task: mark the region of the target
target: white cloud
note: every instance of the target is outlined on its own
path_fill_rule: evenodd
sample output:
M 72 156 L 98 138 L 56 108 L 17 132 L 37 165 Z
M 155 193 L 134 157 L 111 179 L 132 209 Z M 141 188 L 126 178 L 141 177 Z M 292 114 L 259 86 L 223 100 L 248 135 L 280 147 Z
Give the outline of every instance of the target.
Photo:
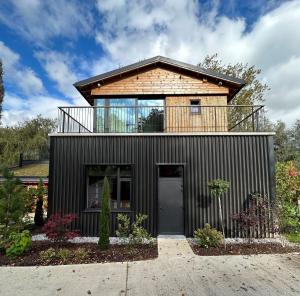
M 71 105 L 68 101 L 55 98 L 49 96 L 41 95 L 32 96 L 27 98 L 22 98 L 19 96 L 10 93 L 6 93 L 3 109 L 2 126 L 11 126 L 16 124 L 25 120 L 29 120 L 36 117 L 39 114 L 47 118 L 57 118 L 58 111 L 57 107 L 62 106 Z
M 0 59 L 2 60 L 4 69 L 4 80 L 11 86 L 22 91 L 25 95 L 40 94 L 44 91 L 44 87 L 42 81 L 32 69 L 23 65 L 20 60 L 20 55 L 12 50 L 8 47 L 0 40 Z
M 54 37 L 63 37 L 73 39 L 77 38 L 81 35 L 91 34 L 93 20 L 92 15 L 88 8 L 93 7 L 88 2 L 80 1 L 56 0 L 47 1 L 41 0 L 13 0 L 9 1 L 1 1 L 0 6 L 0 21 L 15 31 L 23 37 L 40 45 Z
M 297 34 L 300 24 L 300 1 L 290 1 L 262 15 L 252 27 L 250 31 L 246 31 L 246 24 L 244 19 L 230 19 L 226 17 L 217 17 L 218 1 L 209 9 L 195 1 L 167 0 L 163 2 L 156 0 L 145 2 L 134 0 L 129 1 L 123 0 L 99 0 L 96 5 L 100 13 L 104 16 L 101 26 L 96 35 L 96 40 L 105 50 L 107 55 L 93 70 L 100 70 L 130 63 L 160 54 L 191 63 L 196 64 L 208 54 L 218 53 L 220 58 L 226 63 L 244 62 L 255 65 L 263 70 L 262 79 L 268 83 L 272 90 L 266 94 L 266 103 L 273 119 L 287 119 L 289 123 L 300 117 L 296 110 L 300 110 L 300 84 L 296 82 L 300 75 L 299 61 L 300 57 L 300 34 Z

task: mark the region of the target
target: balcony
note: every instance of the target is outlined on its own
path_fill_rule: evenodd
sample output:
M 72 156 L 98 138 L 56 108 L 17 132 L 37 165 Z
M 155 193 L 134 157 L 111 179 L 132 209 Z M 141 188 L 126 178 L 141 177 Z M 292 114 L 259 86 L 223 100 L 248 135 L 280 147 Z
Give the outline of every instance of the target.
M 59 107 L 58 118 L 58 133 L 185 133 L 208 132 L 261 132 L 265 131 L 265 117 L 262 105 L 253 106 L 239 105 L 213 106 L 192 105 L 188 106 L 164 106 L 108 106 L 66 107 Z

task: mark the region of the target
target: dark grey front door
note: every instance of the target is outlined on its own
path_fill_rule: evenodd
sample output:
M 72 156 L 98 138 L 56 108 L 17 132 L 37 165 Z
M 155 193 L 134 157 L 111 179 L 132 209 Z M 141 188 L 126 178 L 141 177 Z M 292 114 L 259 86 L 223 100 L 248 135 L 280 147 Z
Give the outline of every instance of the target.
M 182 174 L 175 174 L 172 178 L 172 176 L 165 177 L 164 174 L 160 174 L 158 181 L 158 230 L 159 234 L 184 234 L 183 209 L 183 181 Z

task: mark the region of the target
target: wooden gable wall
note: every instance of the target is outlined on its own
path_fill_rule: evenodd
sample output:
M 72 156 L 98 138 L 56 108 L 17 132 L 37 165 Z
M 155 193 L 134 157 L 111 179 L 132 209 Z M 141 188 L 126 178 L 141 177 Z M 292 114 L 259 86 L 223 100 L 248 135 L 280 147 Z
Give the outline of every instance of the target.
M 229 88 L 222 86 L 217 85 L 219 84 L 203 80 L 203 77 L 197 78 L 159 67 L 157 67 L 140 73 L 136 73 L 127 77 L 120 77 L 109 83 L 105 83 L 99 87 L 93 88 L 91 91 L 91 95 L 103 96 L 112 95 L 141 95 L 162 94 L 177 95 L 200 94 L 198 95 L 212 94 L 216 95 L 218 94 L 227 95 L 229 92 Z

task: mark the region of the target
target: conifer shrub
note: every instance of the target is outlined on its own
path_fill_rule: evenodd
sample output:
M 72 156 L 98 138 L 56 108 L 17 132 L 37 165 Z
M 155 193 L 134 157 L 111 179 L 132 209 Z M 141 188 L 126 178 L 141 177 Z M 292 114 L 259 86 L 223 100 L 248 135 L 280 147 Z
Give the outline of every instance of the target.
M 101 206 L 100 218 L 99 233 L 99 239 L 98 244 L 101 249 L 107 249 L 109 246 L 110 223 L 110 187 L 109 182 L 107 177 L 105 177 L 103 181 L 102 201 Z

